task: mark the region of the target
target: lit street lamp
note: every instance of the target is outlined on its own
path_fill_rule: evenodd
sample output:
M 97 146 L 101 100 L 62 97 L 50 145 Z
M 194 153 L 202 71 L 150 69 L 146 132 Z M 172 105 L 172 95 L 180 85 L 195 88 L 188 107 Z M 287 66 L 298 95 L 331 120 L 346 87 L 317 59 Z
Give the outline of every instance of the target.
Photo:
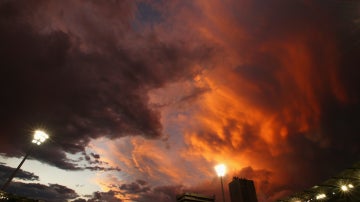
M 220 164 L 216 166 L 215 165 L 215 170 L 217 174 L 220 178 L 221 184 L 222 194 L 223 202 L 225 202 L 225 198 L 223 185 L 223 181 L 222 179 L 224 175 L 225 177 L 226 169 L 226 168 L 224 164 Z
M 40 145 L 48 139 L 49 137 L 46 133 L 40 130 L 36 130 L 34 133 L 34 136 L 32 142 L 33 143 L 37 145 Z M 25 160 L 26 160 L 30 153 L 29 151 L 28 151 L 18 166 L 13 172 L 6 182 L 1 188 L 1 190 L 5 190 L 8 186 L 20 168 L 23 164 Z

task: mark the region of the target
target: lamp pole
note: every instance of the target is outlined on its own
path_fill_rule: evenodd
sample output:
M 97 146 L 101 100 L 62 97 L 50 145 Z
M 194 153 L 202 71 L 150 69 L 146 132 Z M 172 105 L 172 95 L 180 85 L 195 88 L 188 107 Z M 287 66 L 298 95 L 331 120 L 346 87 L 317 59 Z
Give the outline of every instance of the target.
M 1 190 L 4 191 L 9 185 L 12 180 L 27 158 L 30 154 L 30 149 L 29 152 L 28 150 L 22 160 L 18 166 L 12 173 L 5 183 L 2 185 Z M 49 136 L 44 132 L 40 130 L 36 130 L 34 133 L 34 137 L 32 141 L 33 144 L 39 145 L 43 143 Z
M 223 185 L 223 178 L 224 177 L 220 176 L 221 185 L 222 191 L 223 202 L 225 202 L 224 188 Z
M 226 172 L 226 168 L 224 164 L 220 164 L 216 166 L 215 167 L 215 171 L 216 171 L 218 176 L 220 177 L 221 185 L 222 194 L 223 202 L 225 202 L 225 197 L 223 183 L 223 176 L 224 176 Z
M 3 185 L 1 188 L 2 191 L 6 189 L 14 177 L 15 175 L 23 164 L 29 155 L 30 152 L 27 152 L 25 156 L 24 156 L 22 160 L 18 166 L 12 173 L 10 177 L 8 179 Z

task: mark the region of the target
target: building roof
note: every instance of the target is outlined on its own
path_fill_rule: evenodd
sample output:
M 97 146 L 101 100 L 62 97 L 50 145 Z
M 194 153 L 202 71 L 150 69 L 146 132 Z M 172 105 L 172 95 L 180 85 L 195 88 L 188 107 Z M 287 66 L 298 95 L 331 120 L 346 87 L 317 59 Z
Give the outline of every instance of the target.
M 186 202 L 188 201 L 205 202 L 213 202 L 215 200 L 215 196 L 208 196 L 200 194 L 194 193 L 185 193 L 181 195 L 179 195 L 176 197 L 177 201 L 182 202 L 182 201 Z
M 344 201 L 349 202 L 360 202 L 360 161 L 351 167 L 344 170 L 337 175 L 325 181 L 314 186 L 309 189 L 294 194 L 278 201 L 281 202 L 301 202 L 326 201 L 330 202 L 335 201 L 340 202 Z

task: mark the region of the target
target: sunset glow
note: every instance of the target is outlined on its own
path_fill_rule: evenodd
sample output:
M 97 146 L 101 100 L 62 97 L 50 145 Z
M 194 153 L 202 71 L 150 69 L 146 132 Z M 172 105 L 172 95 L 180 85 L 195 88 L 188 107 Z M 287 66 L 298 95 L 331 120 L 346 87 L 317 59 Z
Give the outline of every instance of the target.
M 358 121 L 360 112 L 359 31 L 360 1 L 347 4 L 341 1 L 273 0 L 229 0 L 163 1 L 131 0 L 99 2 L 98 1 L 0 1 L 0 72 L 1 78 L 0 175 L 8 177 L 30 148 L 37 150 L 26 162 L 8 191 L 26 197 L 48 201 L 55 198 L 61 201 L 118 201 L 167 202 L 174 201 L 176 195 L 186 192 L 220 197 L 219 175 L 225 188 L 225 198 L 229 197 L 228 184 L 234 176 L 253 180 L 259 202 L 273 201 L 309 187 L 359 160 Z M 33 141 L 29 135 L 34 127 L 45 128 L 51 137 L 42 131 L 36 131 Z M 336 189 L 348 191 L 354 186 L 338 184 Z M 31 141 L 38 145 L 47 140 L 41 147 L 31 147 Z

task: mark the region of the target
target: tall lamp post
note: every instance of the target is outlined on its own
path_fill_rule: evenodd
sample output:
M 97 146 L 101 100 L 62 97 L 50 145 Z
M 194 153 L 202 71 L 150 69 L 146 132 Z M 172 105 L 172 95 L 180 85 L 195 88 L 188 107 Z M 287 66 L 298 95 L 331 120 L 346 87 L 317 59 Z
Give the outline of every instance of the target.
M 37 129 L 34 133 L 33 139 L 32 142 L 33 143 L 37 145 L 41 145 L 44 142 L 49 138 L 48 133 L 47 135 L 44 131 L 38 130 Z M 12 180 L 29 155 L 30 153 L 30 151 L 27 151 L 27 152 L 18 166 L 12 173 L 8 179 L 3 185 L 1 188 L 2 191 L 6 189 L 9 185 Z
M 216 166 L 215 165 L 215 170 L 218 176 L 219 177 L 220 177 L 221 184 L 222 194 L 223 202 L 225 202 L 224 188 L 223 185 L 223 176 L 225 176 L 226 170 L 226 166 L 224 164 L 220 164 Z

